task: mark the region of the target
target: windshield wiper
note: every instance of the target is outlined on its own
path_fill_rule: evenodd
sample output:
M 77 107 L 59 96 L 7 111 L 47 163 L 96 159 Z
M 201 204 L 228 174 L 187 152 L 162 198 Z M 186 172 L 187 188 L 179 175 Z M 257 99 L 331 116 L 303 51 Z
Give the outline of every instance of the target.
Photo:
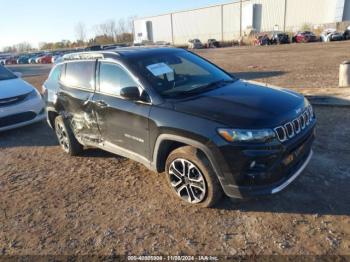
M 195 94 L 214 89 L 218 87 L 220 87 L 224 84 L 226 84 L 234 82 L 234 80 L 226 80 L 220 79 L 222 80 L 217 80 L 201 86 L 187 91 L 188 94 Z
M 232 83 L 236 80 L 226 80 L 220 79 L 222 80 L 217 80 L 201 86 L 185 91 L 175 91 L 170 94 L 166 95 L 170 97 L 189 96 L 194 95 L 209 91 L 218 88 L 216 87 L 220 87 L 225 84 Z

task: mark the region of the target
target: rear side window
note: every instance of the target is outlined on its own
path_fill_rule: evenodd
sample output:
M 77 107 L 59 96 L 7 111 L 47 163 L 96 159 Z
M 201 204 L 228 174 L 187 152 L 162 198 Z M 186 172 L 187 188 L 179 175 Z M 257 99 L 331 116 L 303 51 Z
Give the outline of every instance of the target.
M 95 82 L 94 83 L 95 75 L 95 61 L 81 61 L 77 62 L 70 62 L 66 64 L 66 74 L 61 79 L 64 84 L 71 87 L 75 87 L 89 89 L 94 90 Z
M 127 87 L 138 86 L 129 74 L 123 68 L 118 65 L 109 63 L 101 63 L 100 66 L 100 92 L 107 94 L 113 95 L 120 96 L 120 91 L 122 88 Z

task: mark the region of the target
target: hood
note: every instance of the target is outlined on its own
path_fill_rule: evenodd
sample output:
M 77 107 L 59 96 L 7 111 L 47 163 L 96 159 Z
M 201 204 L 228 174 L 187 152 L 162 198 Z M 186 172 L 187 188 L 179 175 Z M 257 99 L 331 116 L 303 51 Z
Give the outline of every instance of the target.
M 0 99 L 3 99 L 13 97 L 30 93 L 33 89 L 31 85 L 19 78 L 14 78 L 16 79 L 5 80 L 1 80 L 0 83 Z
M 245 129 L 273 128 L 297 117 L 307 102 L 303 96 L 290 90 L 263 86 L 246 82 L 238 79 L 236 82 L 200 95 L 183 100 L 178 100 L 173 104 L 176 111 L 191 114 L 224 124 L 225 126 Z

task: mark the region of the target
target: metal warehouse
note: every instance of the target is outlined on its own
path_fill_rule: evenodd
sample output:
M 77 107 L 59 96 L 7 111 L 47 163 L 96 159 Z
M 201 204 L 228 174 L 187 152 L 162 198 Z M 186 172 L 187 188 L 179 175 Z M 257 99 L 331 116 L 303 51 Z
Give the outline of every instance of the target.
M 178 45 L 186 44 L 189 39 L 199 38 L 202 42 L 212 38 L 222 41 L 231 41 L 242 36 L 247 28 L 254 28 L 257 32 L 278 30 L 279 31 L 296 31 L 302 28 L 305 24 L 314 26 L 327 25 L 350 20 L 350 0 L 238 0 L 230 3 L 177 12 L 151 17 L 136 19 L 134 22 L 134 32 L 135 42 L 152 41 L 152 42 L 163 41 Z

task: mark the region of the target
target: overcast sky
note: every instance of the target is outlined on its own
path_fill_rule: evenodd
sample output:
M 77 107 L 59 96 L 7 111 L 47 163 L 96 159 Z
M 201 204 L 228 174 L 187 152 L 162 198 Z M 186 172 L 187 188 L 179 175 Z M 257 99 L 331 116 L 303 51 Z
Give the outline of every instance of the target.
M 228 0 L 144 0 L 130 0 L 126 1 L 114 0 L 105 0 L 101 1 L 93 0 L 61 0 L 57 1 L 39 0 L 0 0 L 0 50 L 4 47 L 26 41 L 37 47 L 39 42 L 47 42 L 60 41 L 63 39 L 75 40 L 75 25 L 79 22 L 85 23 L 88 31 L 92 33 L 94 25 L 98 24 L 111 19 L 118 21 L 121 18 L 126 18 L 130 16 L 136 16 L 140 17 L 154 15 L 191 8 L 201 7 L 214 4 L 231 2 Z

